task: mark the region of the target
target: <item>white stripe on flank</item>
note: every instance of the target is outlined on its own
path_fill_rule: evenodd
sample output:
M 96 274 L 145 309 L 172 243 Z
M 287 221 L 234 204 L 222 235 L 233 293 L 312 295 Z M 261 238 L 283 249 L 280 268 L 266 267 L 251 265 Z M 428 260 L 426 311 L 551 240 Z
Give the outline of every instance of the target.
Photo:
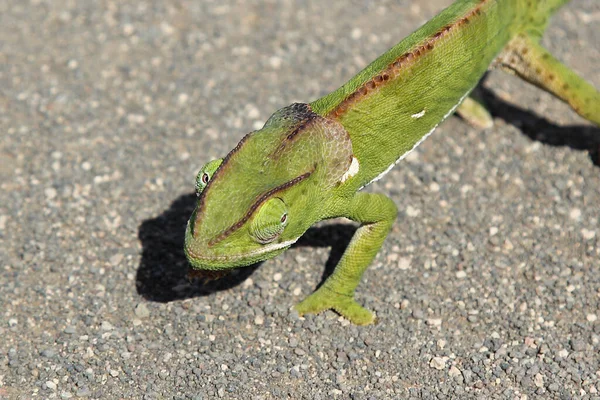
M 351 163 L 351 164 L 348 169 L 341 178 L 341 182 L 345 182 L 348 179 L 356 175 L 359 171 L 359 163 L 357 158 L 353 157 Z
M 423 110 L 419 112 L 412 115 L 411 114 L 411 118 L 416 119 L 418 119 L 424 116 L 426 111 L 426 109 L 423 109 Z
M 472 90 L 468 90 L 459 100 L 443 117 L 438 123 L 413 146 L 410 150 L 403 154 L 384 171 L 365 185 L 358 190 L 360 190 L 364 187 L 380 179 L 392 169 L 396 164 L 402 160 L 407 156 L 428 137 L 429 137 L 438 126 L 442 122 L 455 111 L 455 110 L 462 102 L 468 95 Z M 411 117 L 413 117 L 419 114 L 415 114 Z M 425 110 L 422 111 L 424 116 Z

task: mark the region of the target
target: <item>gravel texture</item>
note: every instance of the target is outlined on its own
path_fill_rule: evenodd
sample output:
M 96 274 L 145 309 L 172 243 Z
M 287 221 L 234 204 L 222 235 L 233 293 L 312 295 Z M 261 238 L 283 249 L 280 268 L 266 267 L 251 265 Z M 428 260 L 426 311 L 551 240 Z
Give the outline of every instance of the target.
M 600 399 L 600 171 L 598 157 L 600 130 L 589 126 L 559 101 L 501 72 L 492 72 L 483 86 L 483 96 L 495 112 L 495 127 L 481 132 L 452 117 L 408 159 L 368 190 L 388 193 L 400 208 L 397 223 L 359 288 L 358 299 L 377 313 L 381 323 L 368 327 L 353 327 L 332 312 L 300 319 L 290 308 L 319 285 L 325 264 L 330 270 L 356 228 L 343 220 L 317 226 L 284 255 L 210 284 L 188 280 L 182 245 L 184 225 L 194 205 L 193 184 L 196 172 L 206 161 L 225 154 L 247 131 L 261 126 L 273 111 L 294 101 L 310 101 L 332 90 L 447 4 L 448 0 L 346 1 L 141 1 L 7 0 L 0 5 L 0 399 L 56 398 L 127 399 L 391 399 L 476 399 Z M 544 41 L 558 56 L 600 88 L 600 3 L 596 0 L 575 0 L 557 15 Z

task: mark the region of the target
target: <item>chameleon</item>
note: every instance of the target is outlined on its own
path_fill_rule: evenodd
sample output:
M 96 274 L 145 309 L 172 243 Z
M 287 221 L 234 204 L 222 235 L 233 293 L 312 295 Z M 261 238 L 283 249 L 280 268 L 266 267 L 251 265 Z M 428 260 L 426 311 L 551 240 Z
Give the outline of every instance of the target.
M 345 217 L 360 224 L 338 264 L 319 288 L 294 307 L 300 315 L 333 310 L 354 324 L 367 325 L 377 321 L 374 313 L 361 305 L 353 298 L 361 277 L 382 246 L 397 217 L 397 206 L 384 194 L 362 192 L 362 188 L 379 179 L 430 135 L 442 121 L 455 112 L 477 125 L 488 127 L 492 120 L 484 106 L 470 94 L 487 70 L 494 67 L 508 71 L 561 99 L 583 118 L 600 126 L 600 93 L 589 83 L 555 58 L 539 43 L 551 15 L 568 0 L 458 0 L 374 61 L 338 89 L 310 103 L 296 103 L 275 112 L 260 129 L 247 134 L 225 157 L 207 162 L 196 176 L 197 204 L 186 226 L 184 251 L 192 269 L 216 273 L 253 264 L 277 256 L 291 246 L 316 222 L 337 217 Z

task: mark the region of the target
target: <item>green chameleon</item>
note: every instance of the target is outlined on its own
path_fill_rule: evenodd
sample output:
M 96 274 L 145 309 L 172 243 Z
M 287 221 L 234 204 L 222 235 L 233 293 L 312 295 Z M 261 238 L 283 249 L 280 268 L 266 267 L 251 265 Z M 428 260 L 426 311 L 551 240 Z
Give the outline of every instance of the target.
M 362 188 L 380 178 L 432 133 L 442 121 L 455 111 L 475 124 L 489 126 L 492 118 L 480 103 L 467 96 L 490 66 L 498 66 L 551 93 L 566 102 L 585 119 L 600 126 L 600 92 L 557 60 L 539 44 L 550 15 L 568 0 L 459 0 L 377 59 L 337 90 L 309 104 L 293 104 L 274 113 L 260 130 L 248 133 L 225 158 L 210 161 L 198 173 L 196 183 L 198 202 L 186 228 L 185 254 L 194 269 L 216 272 L 248 265 L 277 256 L 297 241 L 309 227 L 319 221 L 336 217 L 346 217 L 361 224 L 335 269 L 322 286 L 295 307 L 300 315 L 332 309 L 356 324 L 365 325 L 375 322 L 374 314 L 354 301 L 354 293 L 362 275 L 374 258 L 396 219 L 397 207 L 386 195 L 361 192 Z

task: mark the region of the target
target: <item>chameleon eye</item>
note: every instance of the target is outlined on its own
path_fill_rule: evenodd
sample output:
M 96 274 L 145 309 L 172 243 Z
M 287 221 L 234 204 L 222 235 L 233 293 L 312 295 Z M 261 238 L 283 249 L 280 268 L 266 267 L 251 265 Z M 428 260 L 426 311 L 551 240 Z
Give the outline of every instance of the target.
M 275 241 L 281 234 L 287 225 L 288 221 L 287 207 L 281 198 L 272 198 L 265 202 L 256 213 L 253 218 L 250 228 L 250 234 L 258 243 L 265 244 Z
M 195 187 L 197 196 L 199 196 L 207 185 L 215 172 L 222 163 L 222 159 L 217 159 L 211 161 L 204 166 L 202 168 L 197 175 L 196 179 L 196 183 Z

